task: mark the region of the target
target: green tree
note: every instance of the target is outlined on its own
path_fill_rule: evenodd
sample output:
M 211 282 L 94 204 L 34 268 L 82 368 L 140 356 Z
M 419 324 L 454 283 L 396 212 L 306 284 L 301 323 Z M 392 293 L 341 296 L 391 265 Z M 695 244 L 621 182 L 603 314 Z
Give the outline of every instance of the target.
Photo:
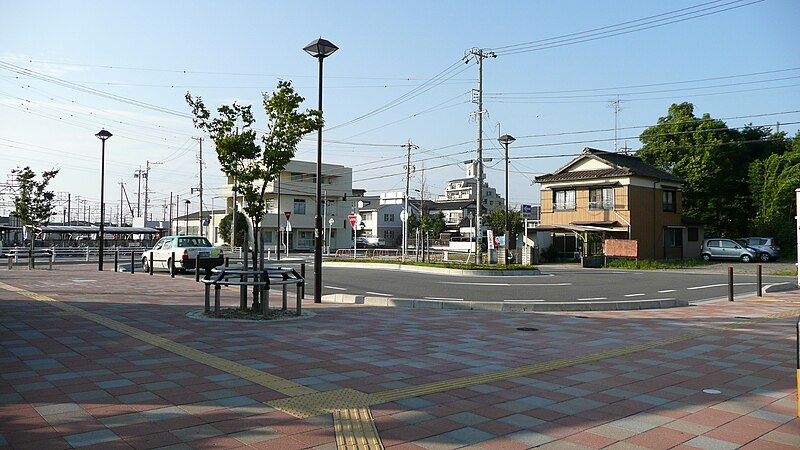
M 776 135 L 772 137 L 776 140 L 781 140 L 786 151 L 780 154 L 776 153 L 771 155 L 763 161 L 756 161 L 750 165 L 750 186 L 753 197 L 754 207 L 750 234 L 762 236 L 775 236 L 786 253 L 793 254 L 796 246 L 786 244 L 795 241 L 796 237 L 795 232 L 795 191 L 800 185 L 800 131 L 792 139 L 786 139 L 785 136 Z
M 248 221 L 246 216 L 240 212 L 236 211 L 236 233 L 234 246 L 241 246 L 245 243 L 247 235 L 246 233 L 248 225 Z M 219 227 L 219 231 L 223 238 L 224 242 L 230 244 L 233 213 L 230 213 L 220 220 Z
M 700 117 L 694 116 L 694 107 L 690 102 L 670 105 L 667 116 L 658 119 L 658 124 L 645 130 L 640 136 L 643 146 L 637 155 L 646 162 L 680 177 L 686 181 L 683 187 L 683 213 L 706 222 L 706 233 L 736 237 L 747 234 L 753 203 L 750 191 L 749 174 L 750 163 L 779 150 L 769 144 L 769 129 L 761 127 L 745 127 L 742 132 L 728 128 L 723 121 L 711 118 L 707 113 Z
M 497 209 L 485 216 L 485 226 L 492 230 L 495 235 L 503 235 L 505 231 L 505 209 Z M 524 225 L 520 212 L 520 210 L 509 210 L 510 234 L 515 235 L 523 231 Z
M 422 218 L 420 225 L 420 229 L 425 233 L 429 234 L 433 239 L 438 239 L 440 234 L 444 231 L 445 227 L 445 223 L 444 216 L 443 212 L 440 211 L 432 215 L 428 215 Z
M 48 224 L 53 210 L 53 203 L 55 195 L 52 191 L 47 191 L 47 187 L 50 182 L 58 173 L 58 169 L 42 172 L 41 181 L 37 181 L 36 173 L 29 167 L 13 169 L 12 173 L 16 178 L 19 188 L 14 199 L 15 212 L 23 225 L 28 231 L 28 236 L 30 240 L 30 247 L 32 251 L 34 247 L 35 228 Z M 29 258 L 29 267 L 33 269 L 34 263 L 33 258 Z
M 262 138 L 263 148 L 256 143 L 256 130 L 252 127 L 255 122 L 250 105 L 222 105 L 217 109 L 218 117 L 213 118 L 200 97 L 194 98 L 187 92 L 185 99 L 192 109 L 194 125 L 208 133 L 215 144 L 222 172 L 238 181 L 233 190 L 242 196 L 245 205 L 242 209 L 249 219 L 254 238 L 253 247 L 253 268 L 257 267 L 259 256 L 263 254 L 258 238 L 258 230 L 266 212 L 268 200 L 265 196 L 268 183 L 276 179 L 295 154 L 297 146 L 303 136 L 322 127 L 323 121 L 321 112 L 317 110 L 298 111 L 305 98 L 295 92 L 290 81 L 280 81 L 272 95 L 263 94 L 263 104 L 267 117 L 267 131 Z M 254 289 L 252 309 L 260 310 L 258 291 Z

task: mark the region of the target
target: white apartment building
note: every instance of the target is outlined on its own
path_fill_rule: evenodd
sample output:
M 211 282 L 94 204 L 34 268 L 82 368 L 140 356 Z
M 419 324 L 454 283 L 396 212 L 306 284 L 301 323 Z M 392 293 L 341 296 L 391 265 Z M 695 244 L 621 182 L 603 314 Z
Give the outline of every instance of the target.
M 264 248 L 273 252 L 278 248 L 284 253 L 288 244 L 289 251 L 313 251 L 314 245 L 316 174 L 316 162 L 292 160 L 285 167 L 279 178 L 267 184 L 265 195 L 267 199 L 267 212 L 260 223 Z M 331 251 L 341 248 L 349 248 L 353 246 L 352 230 L 347 217 L 351 212 L 352 180 L 352 169 L 341 165 L 322 164 L 322 189 L 323 195 L 322 208 L 324 232 L 323 249 L 329 246 Z M 232 189 L 234 180 L 228 177 L 225 193 L 226 208 L 228 212 L 232 211 L 234 202 Z M 237 195 L 236 201 L 237 209 L 243 212 L 243 199 Z M 223 215 L 214 219 L 217 228 Z M 217 242 L 223 241 L 218 237 Z
M 476 168 L 474 162 L 468 162 L 466 165 L 466 174 L 465 178 L 449 180 L 445 188 L 445 193 L 437 197 L 436 202 L 438 204 L 449 202 L 475 202 L 476 198 L 477 182 L 475 175 Z M 504 208 L 505 201 L 497 192 L 495 188 L 490 187 L 484 178 L 481 191 L 483 214 L 488 214 L 495 210 Z M 455 224 L 465 219 L 463 212 L 464 208 L 455 208 L 448 210 L 444 206 L 436 209 L 445 211 L 445 221 L 449 224 Z

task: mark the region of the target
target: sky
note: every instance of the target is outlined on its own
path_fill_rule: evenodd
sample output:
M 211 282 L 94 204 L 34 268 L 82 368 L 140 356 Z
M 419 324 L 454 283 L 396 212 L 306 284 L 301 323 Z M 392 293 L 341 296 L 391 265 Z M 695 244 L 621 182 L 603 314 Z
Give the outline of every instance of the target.
M 492 51 L 496 57 L 483 59 L 483 153 L 488 183 L 505 198 L 503 150 L 496 137 L 508 133 L 517 139 L 510 145 L 509 194 L 511 207 L 540 201 L 534 176 L 554 172 L 588 147 L 612 151 L 640 148 L 639 134 L 665 116 L 671 103 L 692 102 L 697 116 L 707 113 L 735 128 L 753 124 L 796 134 L 800 123 L 800 30 L 800 2 L 794 0 L 554 1 L 540 0 L 484 2 L 469 1 L 341 2 L 303 1 L 34 1 L 0 0 L 0 215 L 8 214 L 13 196 L 7 185 L 13 168 L 29 166 L 38 173 L 55 168 L 61 170 L 49 187 L 58 194 L 60 210 L 69 192 L 74 216 L 87 207 L 97 212 L 100 198 L 101 142 L 94 136 L 102 127 L 113 133 L 105 148 L 105 199 L 115 216 L 119 204 L 121 183 L 134 209 L 140 191 L 135 173 L 149 164 L 150 212 L 157 221 L 165 217 L 170 194 L 193 200 L 190 211 L 197 209 L 199 178 L 199 130 L 194 129 L 184 95 L 201 96 L 209 108 L 234 102 L 253 105 L 257 129 L 266 128 L 261 93 L 272 93 L 280 80 L 289 80 L 305 99 L 304 108 L 317 108 L 318 62 L 301 49 L 320 36 L 340 47 L 324 61 L 324 128 L 323 162 L 353 167 L 353 186 L 372 194 L 405 190 L 405 144 L 413 142 L 411 189 L 424 191 L 428 199 L 443 194 L 447 181 L 465 176 L 464 161 L 476 158 L 477 125 L 472 93 L 479 88 L 476 59 L 464 60 L 470 48 Z M 224 183 L 212 142 L 205 136 L 203 143 L 204 208 L 219 207 Z M 316 161 L 315 133 L 298 145 L 296 159 Z

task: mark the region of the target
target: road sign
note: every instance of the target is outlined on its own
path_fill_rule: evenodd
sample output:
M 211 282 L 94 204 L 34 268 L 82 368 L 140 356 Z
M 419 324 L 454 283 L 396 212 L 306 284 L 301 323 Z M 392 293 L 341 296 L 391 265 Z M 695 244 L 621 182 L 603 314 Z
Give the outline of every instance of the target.
M 356 214 L 356 223 L 357 225 L 361 225 L 363 221 L 363 218 L 361 214 Z
M 331 224 L 331 227 L 334 223 L 336 221 L 332 218 L 330 218 L 328 222 L 330 226 Z
M 290 218 L 292 213 L 289 211 L 285 211 L 284 214 L 285 215 L 287 222 Z
M 407 211 L 406 210 L 402 210 L 400 213 L 400 218 L 402 222 L 403 222 L 407 221 L 408 217 Z
M 292 227 L 290 222 L 287 221 L 286 227 L 286 231 L 289 232 L 293 231 L 292 230 Z
M 355 228 L 357 223 L 357 216 L 355 215 L 350 215 L 349 214 L 348 219 L 351 225 L 351 227 Z
M 528 204 L 523 204 L 522 207 L 522 217 L 525 218 L 530 218 L 532 213 L 532 205 Z

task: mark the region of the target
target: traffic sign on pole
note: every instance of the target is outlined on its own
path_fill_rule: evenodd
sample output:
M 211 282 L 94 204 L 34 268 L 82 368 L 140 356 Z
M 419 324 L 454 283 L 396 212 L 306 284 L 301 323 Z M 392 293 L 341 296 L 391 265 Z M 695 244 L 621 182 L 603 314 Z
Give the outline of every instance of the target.
M 285 211 L 284 214 L 285 215 L 287 222 L 290 218 L 292 213 L 289 211 Z
M 357 220 L 357 216 L 355 215 L 350 215 L 349 214 L 348 219 L 351 225 L 351 227 L 355 228 L 356 226 Z

